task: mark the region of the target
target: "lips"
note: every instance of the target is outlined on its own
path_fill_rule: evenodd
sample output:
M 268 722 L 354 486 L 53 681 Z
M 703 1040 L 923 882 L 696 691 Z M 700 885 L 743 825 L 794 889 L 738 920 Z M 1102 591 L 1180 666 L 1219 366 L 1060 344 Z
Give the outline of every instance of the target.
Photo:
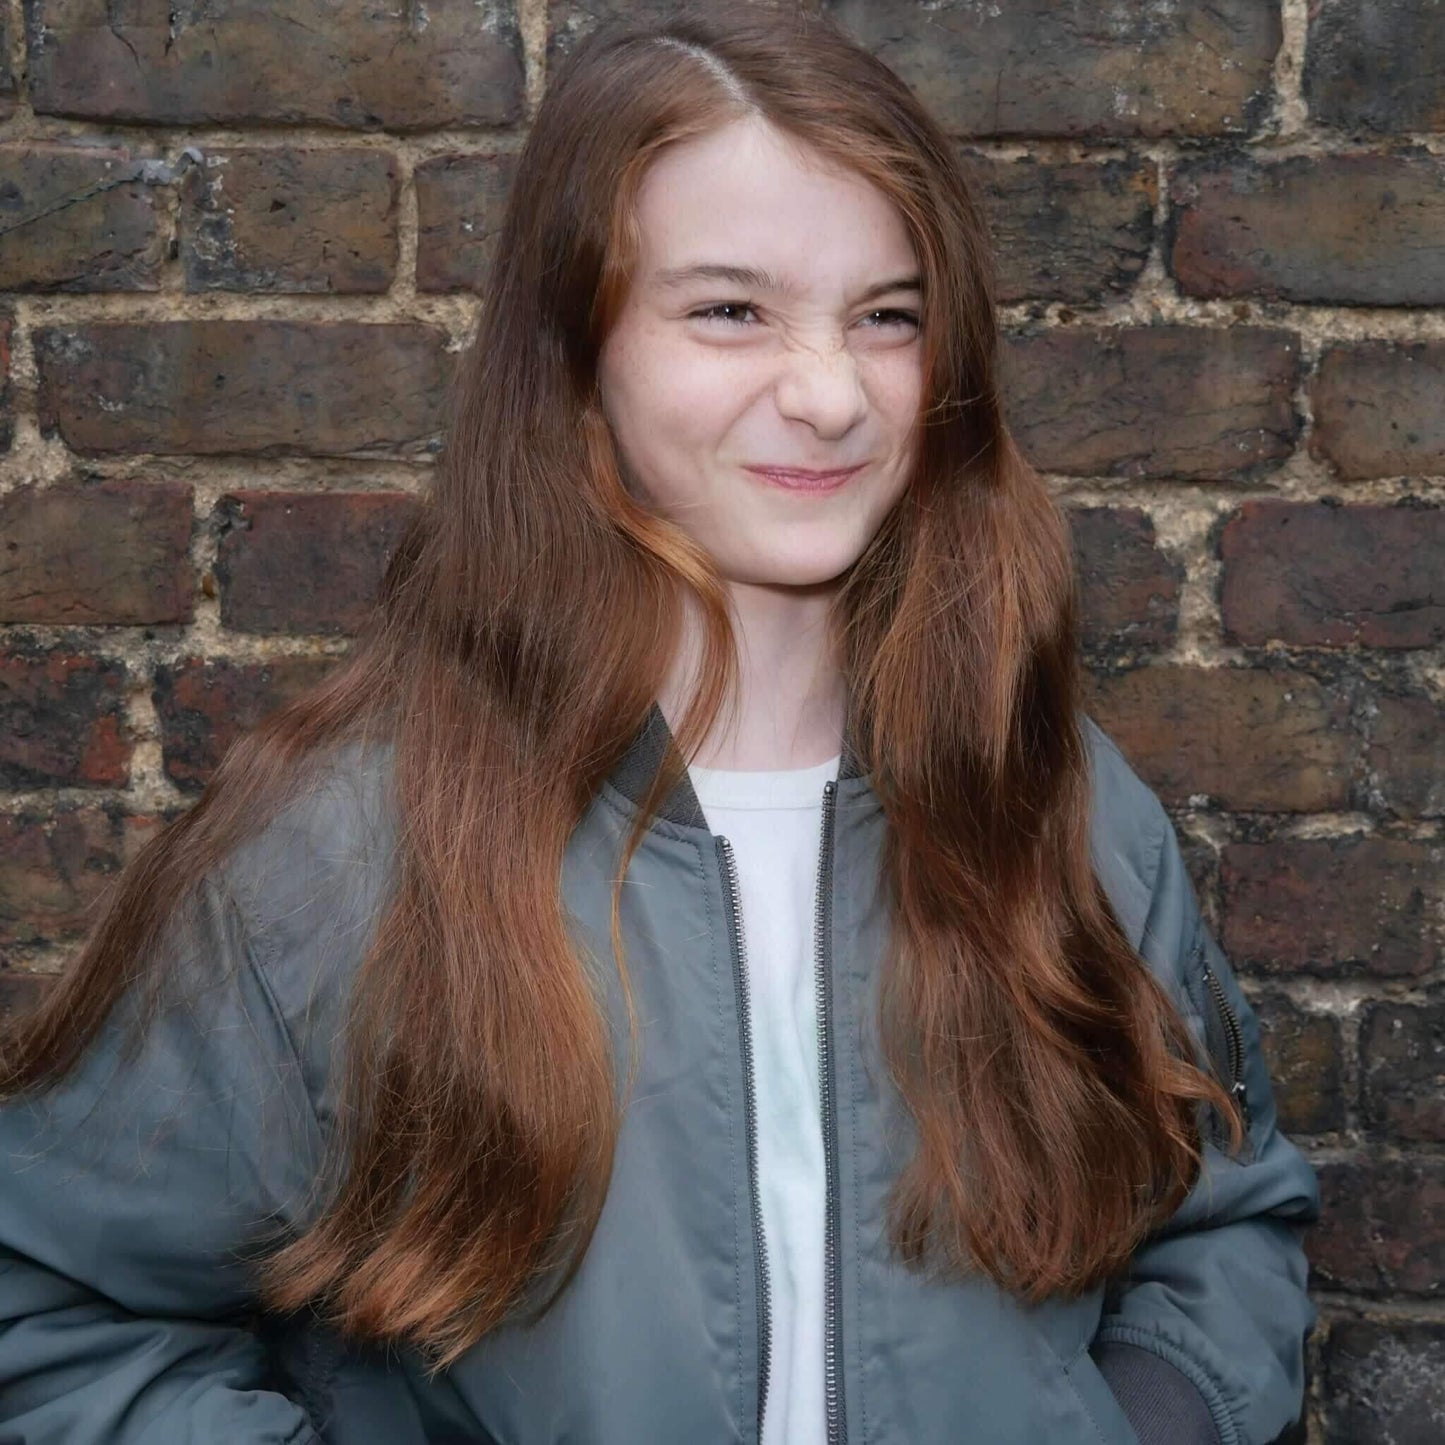
M 853 467 L 827 470 L 819 470 L 758 466 L 749 466 L 745 469 L 766 480 L 791 489 L 820 491 L 834 488 L 861 469 L 862 464 Z

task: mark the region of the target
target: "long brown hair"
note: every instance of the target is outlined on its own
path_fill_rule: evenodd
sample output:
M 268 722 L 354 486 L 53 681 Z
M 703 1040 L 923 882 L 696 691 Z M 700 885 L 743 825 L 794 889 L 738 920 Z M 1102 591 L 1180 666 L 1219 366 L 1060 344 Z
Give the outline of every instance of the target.
M 885 1054 L 920 1140 L 892 1200 L 891 1237 L 909 1264 L 981 1270 L 1028 1299 L 1088 1289 L 1116 1270 L 1198 1177 L 1198 1104 L 1230 1101 L 1191 1058 L 1188 1030 L 1121 930 L 1089 861 L 1089 766 L 1080 725 L 1073 558 L 1064 515 L 1009 439 L 997 390 L 993 264 L 985 224 L 946 137 L 898 77 L 824 18 L 794 7 L 735 6 L 646 25 L 610 25 L 583 37 L 550 85 L 521 154 L 474 341 L 453 379 L 446 443 L 430 493 L 392 562 L 374 615 L 342 668 L 235 745 L 200 800 L 135 859 L 61 982 L 3 1041 L 0 1090 L 42 1089 L 64 1075 L 131 983 L 157 985 L 160 930 L 200 879 L 296 792 L 305 767 L 343 739 L 385 738 L 394 756 L 395 877 L 349 1002 L 340 1119 L 329 1140 L 340 1182 L 319 1218 L 262 1263 L 260 1299 L 278 1311 L 318 1304 L 348 1333 L 421 1344 L 444 1366 L 518 1306 L 531 1282 L 584 1250 L 604 1198 L 620 1119 L 605 1017 L 565 924 L 557 882 L 568 836 L 649 713 L 678 640 L 685 591 L 702 604 L 703 685 L 628 836 L 612 901 L 612 942 L 630 1010 L 619 920 L 620 881 L 651 817 L 732 689 L 736 664 L 724 582 L 687 534 L 630 496 L 595 395 L 597 353 L 626 296 L 638 240 L 632 203 L 645 170 L 662 148 L 752 113 L 873 183 L 906 219 L 923 275 L 924 385 L 916 475 L 839 590 L 832 617 L 860 756 L 890 823 L 883 865 L 896 916 L 882 994 Z

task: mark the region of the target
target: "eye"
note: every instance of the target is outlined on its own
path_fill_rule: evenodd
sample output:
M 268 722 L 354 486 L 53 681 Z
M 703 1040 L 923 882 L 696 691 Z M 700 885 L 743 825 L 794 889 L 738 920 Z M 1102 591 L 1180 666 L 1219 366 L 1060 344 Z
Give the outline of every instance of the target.
M 917 327 L 919 323 L 919 318 L 917 314 L 903 310 L 891 309 L 886 309 L 868 313 L 872 317 L 890 318 L 887 324 L 894 325 L 902 324 Z
M 702 319 L 717 319 L 732 325 L 746 325 L 739 318 L 720 316 L 716 314 L 729 309 L 736 310 L 752 310 L 751 303 L 743 301 L 730 301 L 712 305 L 690 313 L 690 317 Z

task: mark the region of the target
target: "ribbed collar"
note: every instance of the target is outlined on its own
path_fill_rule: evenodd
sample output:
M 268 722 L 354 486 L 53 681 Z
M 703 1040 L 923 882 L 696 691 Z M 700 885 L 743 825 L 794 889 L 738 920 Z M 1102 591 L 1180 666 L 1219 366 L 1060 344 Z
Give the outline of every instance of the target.
M 609 776 L 610 783 L 634 804 L 640 804 L 669 751 L 675 748 L 675 741 L 659 704 L 654 701 L 642 727 Z M 658 816 L 683 826 L 705 829 L 708 824 L 688 774 L 684 768 L 677 784 L 659 809 Z M 864 777 L 860 762 L 853 748 L 851 714 L 845 722 L 838 776 L 840 780 Z

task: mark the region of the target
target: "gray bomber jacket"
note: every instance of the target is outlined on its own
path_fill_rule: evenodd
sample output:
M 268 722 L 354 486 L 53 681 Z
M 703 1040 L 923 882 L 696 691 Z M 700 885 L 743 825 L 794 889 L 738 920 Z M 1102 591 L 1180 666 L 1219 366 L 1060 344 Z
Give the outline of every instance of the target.
M 623 891 L 624 938 L 643 1027 L 641 1064 L 600 1226 L 575 1278 L 540 1322 L 502 1326 L 431 1382 L 416 1354 L 343 1340 L 308 1314 L 281 1320 L 258 1310 L 241 1256 L 261 1222 L 300 1228 L 334 1108 L 330 1045 L 342 1020 L 349 978 L 381 908 L 391 843 L 384 750 L 339 753 L 323 787 L 299 798 L 205 882 L 198 905 L 167 937 L 197 979 L 224 979 L 162 1015 L 137 1059 L 120 1060 L 114 1044 L 124 1005 L 58 1091 L 0 1107 L 0 1445 L 416 1445 L 439 1442 L 509 1445 L 696 1445 L 757 1440 L 768 1387 L 768 1295 L 752 1168 L 754 1111 L 769 1105 L 750 1091 L 746 977 L 729 843 L 708 831 L 686 774 L 646 836 Z M 1255 1016 L 1200 914 L 1168 815 L 1105 734 L 1085 719 L 1093 779 L 1092 847 L 1096 869 L 1131 940 L 1180 1004 L 1200 1045 L 1249 1108 L 1249 1147 L 1238 1161 L 1208 1145 L 1204 1176 L 1175 1216 L 1137 1251 L 1128 1277 L 1084 1296 L 1027 1308 L 983 1277 L 932 1283 L 889 1257 L 884 1200 L 914 1138 L 880 1061 L 874 1019 L 876 964 L 888 925 L 877 872 L 886 819 L 846 740 L 838 778 L 826 788 L 816 918 L 826 1170 L 828 1442 L 887 1445 L 1262 1445 L 1301 1411 L 1303 1343 L 1314 1322 L 1299 1231 L 1319 1210 L 1314 1171 L 1279 1131 Z M 657 707 L 570 839 L 561 880 L 578 941 L 607 961 L 609 888 L 625 831 L 671 736 Z M 626 1020 L 614 977 L 607 1000 L 622 1058 Z

